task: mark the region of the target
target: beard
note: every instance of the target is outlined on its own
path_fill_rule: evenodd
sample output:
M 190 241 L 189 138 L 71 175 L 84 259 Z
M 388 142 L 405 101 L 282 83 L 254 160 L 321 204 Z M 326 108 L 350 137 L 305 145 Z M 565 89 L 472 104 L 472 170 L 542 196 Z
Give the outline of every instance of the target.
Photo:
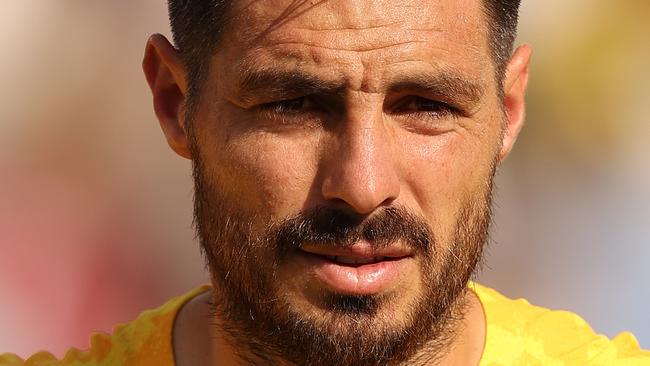
M 391 206 L 380 209 L 371 216 L 361 216 L 342 210 L 321 206 L 278 221 L 256 212 L 248 212 L 224 194 L 218 183 L 209 177 L 199 154 L 194 153 L 193 172 L 195 185 L 194 222 L 214 288 L 213 320 L 242 359 L 249 364 L 335 365 L 348 366 L 415 364 L 429 362 L 442 355 L 452 341 L 458 324 L 462 319 L 468 282 L 481 258 L 482 249 L 487 240 L 491 213 L 491 197 L 494 166 L 485 186 L 473 196 L 467 196 L 456 214 L 455 227 L 448 242 L 440 242 L 425 219 L 400 206 Z M 282 289 L 279 273 L 304 243 L 334 246 L 351 246 L 363 239 L 377 249 L 400 241 L 412 250 L 419 263 L 421 285 L 409 306 L 394 306 L 399 293 L 375 295 L 344 295 L 321 291 L 317 300 L 310 302 L 312 308 L 306 310 L 297 306 L 288 293 Z

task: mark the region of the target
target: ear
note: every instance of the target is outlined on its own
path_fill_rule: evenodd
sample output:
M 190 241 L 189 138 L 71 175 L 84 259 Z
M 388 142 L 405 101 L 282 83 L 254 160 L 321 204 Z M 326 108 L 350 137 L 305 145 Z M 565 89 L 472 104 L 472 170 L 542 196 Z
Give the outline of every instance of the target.
M 187 95 L 186 73 L 184 64 L 181 62 L 178 51 L 165 37 L 159 34 L 153 34 L 147 42 L 142 67 L 152 93 L 154 110 L 169 145 L 178 155 L 190 159 L 191 157 L 187 136 L 183 121 L 183 108 Z
M 506 123 L 499 158 L 499 163 L 508 156 L 515 142 L 524 123 L 525 117 L 525 94 L 528 82 L 529 74 L 529 64 L 532 52 L 532 48 L 528 45 L 522 45 L 516 50 L 508 63 L 503 82 L 504 94 L 504 99 L 503 101 L 506 118 Z

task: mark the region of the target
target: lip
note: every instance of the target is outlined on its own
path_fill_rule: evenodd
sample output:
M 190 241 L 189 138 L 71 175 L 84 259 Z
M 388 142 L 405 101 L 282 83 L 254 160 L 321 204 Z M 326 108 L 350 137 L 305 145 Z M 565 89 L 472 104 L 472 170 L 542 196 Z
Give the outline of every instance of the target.
M 363 296 L 384 293 L 395 287 L 413 261 L 409 251 L 402 248 L 393 247 L 374 250 L 370 247 L 356 246 L 343 248 L 327 247 L 308 247 L 298 252 L 303 262 L 320 286 L 325 288 L 332 292 L 339 294 Z M 327 257 L 340 256 L 361 261 L 362 263 L 352 264 L 340 263 Z M 376 262 L 362 264 L 367 261 L 377 257 L 386 257 Z
M 412 250 L 398 245 L 394 245 L 382 248 L 373 248 L 370 244 L 361 242 L 347 247 L 341 247 L 321 246 L 309 244 L 304 245 L 300 248 L 304 252 L 321 256 L 340 256 L 364 259 L 376 257 L 383 257 L 396 258 L 409 257 L 413 255 Z

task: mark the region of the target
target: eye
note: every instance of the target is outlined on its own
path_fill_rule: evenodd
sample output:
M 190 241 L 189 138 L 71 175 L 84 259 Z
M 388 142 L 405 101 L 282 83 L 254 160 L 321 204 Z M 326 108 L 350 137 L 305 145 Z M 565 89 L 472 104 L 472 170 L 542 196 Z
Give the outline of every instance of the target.
M 322 107 L 319 103 L 315 101 L 315 97 L 308 95 L 300 97 L 269 102 L 260 104 L 256 107 L 259 121 L 263 123 L 271 123 L 272 125 L 293 126 L 299 126 L 303 127 L 312 126 L 316 126 L 321 122 L 323 112 Z
M 457 115 L 460 112 L 454 107 L 445 102 L 433 100 L 417 96 L 409 97 L 404 103 L 402 103 L 396 108 L 396 112 L 402 114 L 425 114 L 429 117 L 438 118 L 449 117 Z
M 296 98 L 278 101 L 271 102 L 262 104 L 259 107 L 261 111 L 278 115 L 282 115 L 291 114 L 303 111 L 306 107 L 310 107 L 306 96 Z

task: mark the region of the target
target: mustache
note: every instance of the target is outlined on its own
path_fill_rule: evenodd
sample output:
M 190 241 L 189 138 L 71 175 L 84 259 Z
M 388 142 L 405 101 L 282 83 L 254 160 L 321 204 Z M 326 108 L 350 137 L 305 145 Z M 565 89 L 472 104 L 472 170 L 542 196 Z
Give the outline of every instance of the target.
M 283 221 L 276 227 L 275 241 L 281 254 L 300 249 L 303 244 L 310 242 L 339 247 L 349 247 L 363 239 L 376 248 L 386 247 L 400 239 L 415 252 L 428 252 L 433 250 L 435 241 L 433 233 L 428 223 L 421 217 L 412 213 L 402 206 L 394 206 L 386 207 L 370 216 L 357 214 L 346 211 L 325 206 L 319 206 L 303 212 Z

